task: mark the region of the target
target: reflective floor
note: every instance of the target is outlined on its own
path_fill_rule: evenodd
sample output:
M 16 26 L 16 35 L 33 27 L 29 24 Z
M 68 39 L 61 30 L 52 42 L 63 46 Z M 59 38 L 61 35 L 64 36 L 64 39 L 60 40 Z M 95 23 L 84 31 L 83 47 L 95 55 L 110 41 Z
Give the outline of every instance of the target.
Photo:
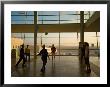
M 40 72 L 41 66 L 42 68 L 42 63 L 41 58 L 39 55 L 35 60 L 32 56 L 31 59 L 31 61 L 30 62 L 26 62 L 26 66 L 24 67 L 22 67 L 22 62 L 21 62 L 16 69 L 15 65 L 17 60 L 18 62 L 18 59 L 16 59 L 12 58 L 11 75 L 13 77 L 99 77 L 100 75 L 100 61 L 98 60 L 101 60 L 97 57 L 90 57 L 90 63 L 91 69 L 91 73 L 87 73 L 86 70 L 85 65 L 83 60 L 82 64 L 79 60 L 79 56 L 56 56 L 55 60 L 53 62 L 51 57 L 50 55 L 50 60 L 48 59 L 46 67 L 45 73 Z

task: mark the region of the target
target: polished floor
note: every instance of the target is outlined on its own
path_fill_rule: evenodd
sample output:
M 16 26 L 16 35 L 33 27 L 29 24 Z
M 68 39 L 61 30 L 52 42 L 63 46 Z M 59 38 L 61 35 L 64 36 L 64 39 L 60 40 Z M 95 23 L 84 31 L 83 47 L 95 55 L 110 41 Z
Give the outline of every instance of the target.
M 38 57 L 35 59 L 32 57 L 31 56 L 31 61 L 30 62 L 26 62 L 26 66 L 24 67 L 22 67 L 22 61 L 16 69 L 15 64 L 17 60 L 18 62 L 18 59 L 16 59 L 12 58 L 11 72 L 11 76 L 14 77 L 99 77 L 100 75 L 100 61 L 98 60 L 101 60 L 97 57 L 92 57 L 91 55 L 90 59 L 91 73 L 87 73 L 85 67 L 84 61 L 81 63 L 78 56 L 56 56 L 55 60 L 53 62 L 50 55 L 50 60 L 48 59 L 46 67 L 46 69 L 45 73 L 40 72 L 40 70 L 42 66 L 42 62 L 40 56 L 36 56 Z

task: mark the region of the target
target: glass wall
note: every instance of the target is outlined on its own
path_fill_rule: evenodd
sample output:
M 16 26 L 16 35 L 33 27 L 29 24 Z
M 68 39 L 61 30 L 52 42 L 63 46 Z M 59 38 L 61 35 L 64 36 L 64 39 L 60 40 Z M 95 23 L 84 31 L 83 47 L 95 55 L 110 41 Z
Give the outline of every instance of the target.
M 34 12 L 32 11 L 12 11 L 11 14 L 11 24 L 34 24 Z
M 67 32 L 49 33 L 45 32 L 47 33 L 37 33 L 37 52 L 38 52 L 43 48 L 41 47 L 44 43 L 46 45 L 46 49 L 47 49 L 50 55 L 51 55 L 51 48 L 52 44 L 54 44 L 57 50 L 56 55 L 78 55 L 78 50 L 80 39 L 80 33 L 76 32 Z M 29 45 L 29 47 L 31 51 L 31 55 L 35 54 L 34 53 L 34 34 L 32 33 L 12 33 L 12 44 L 15 44 L 10 47 L 17 49 L 16 48 L 19 46 L 24 43 L 25 47 L 27 46 L 25 45 Z M 84 41 L 89 43 L 90 49 L 90 55 L 93 56 L 98 56 L 100 48 L 100 32 L 85 32 L 84 35 Z
M 37 36 L 37 43 L 39 50 L 37 51 L 40 51 L 42 45 L 45 44 L 47 49 L 48 49 L 48 51 L 50 54 L 51 56 L 51 47 L 53 43 L 54 45 L 55 46 L 57 50 L 56 55 L 78 55 L 78 48 L 79 40 L 79 36 L 76 36 L 79 34 L 77 33 L 72 32 L 74 33 L 65 33 L 59 32 L 61 33 L 57 32 L 59 33 L 48 33 L 47 35 L 44 33 L 38 33 Z
M 78 32 L 66 32 L 48 33 L 43 32 L 41 33 L 37 33 L 37 51 L 38 53 L 41 48 L 41 45 L 45 44 L 49 52 L 51 47 L 53 43 L 57 49 L 57 51 L 56 55 L 78 55 L 78 48 L 80 40 L 80 33 Z M 37 14 L 37 24 L 56 24 L 73 23 L 80 23 L 80 11 L 38 11 Z M 11 24 L 34 24 L 34 12 L 32 11 L 12 11 L 11 14 Z M 14 45 L 16 41 L 17 43 L 15 44 L 19 44 L 19 45 L 24 43 L 26 45 L 30 45 L 31 53 L 32 56 L 34 53 L 34 33 L 12 33 L 12 38 L 13 38 L 12 42 Z M 84 41 L 89 43 L 91 51 L 90 54 L 93 55 L 98 52 L 93 51 L 100 48 L 100 40 L 99 32 L 85 32 L 84 35 Z M 89 18 L 94 14 L 94 11 L 84 11 L 84 23 L 86 23 Z M 16 48 L 18 46 L 16 45 L 12 46 L 12 48 Z M 18 43 L 19 42 L 21 43 Z
M 30 50 L 30 54 L 33 55 L 34 53 L 34 33 L 12 33 L 11 35 L 12 41 L 11 48 L 18 49 L 16 48 L 20 47 L 20 45 L 24 44 L 24 45 L 26 49 L 26 45 L 29 45 Z M 15 42 L 15 40 L 16 40 L 16 41 Z
M 85 32 L 84 35 L 84 41 L 89 43 L 90 51 L 90 55 L 95 56 L 99 56 L 100 48 L 100 34 L 99 36 L 100 32 Z
M 37 33 L 37 45 L 39 49 L 39 50 L 36 51 L 39 52 L 42 48 L 41 47 L 44 43 L 46 46 L 47 51 L 48 49 L 49 54 L 51 54 L 51 47 L 53 43 L 57 50 L 56 53 L 57 56 L 59 53 L 59 33 Z
M 72 23 L 80 23 L 80 11 L 38 11 L 37 14 L 37 24 L 57 24 Z M 11 24 L 34 24 L 34 12 L 32 11 L 12 11 L 11 14 Z M 94 11 L 84 11 L 84 22 L 85 24 L 87 20 L 93 15 Z
M 79 36 L 77 32 L 75 33 L 76 32 L 66 33 L 62 33 L 61 31 L 60 36 L 60 55 L 78 55 L 78 48 L 79 40 Z

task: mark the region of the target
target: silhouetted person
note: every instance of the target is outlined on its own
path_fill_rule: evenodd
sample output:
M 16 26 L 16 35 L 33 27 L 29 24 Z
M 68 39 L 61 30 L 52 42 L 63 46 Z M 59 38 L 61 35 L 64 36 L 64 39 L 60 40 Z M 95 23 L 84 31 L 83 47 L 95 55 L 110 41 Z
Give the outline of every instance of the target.
M 24 45 L 21 45 L 20 52 L 20 58 L 16 65 L 17 67 L 18 65 L 21 61 L 22 59 L 23 61 L 22 67 L 23 66 L 24 68 L 25 63 L 25 59 L 24 54 L 25 56 L 24 49 Z
M 41 67 L 41 72 L 45 72 L 45 68 L 47 61 L 47 56 L 49 59 L 48 53 L 46 48 L 45 50 L 45 45 L 43 45 L 42 48 L 43 48 L 38 55 L 41 55 L 41 57 L 43 64 L 42 69 Z
M 85 56 L 85 47 L 84 43 L 80 42 L 79 51 L 80 55 L 79 53 L 81 61 L 82 62 Z
M 14 47 L 11 51 L 11 57 L 15 59 L 16 59 L 16 49 Z
M 82 59 L 84 59 L 85 55 L 85 43 L 82 43 Z
M 54 57 L 55 60 L 55 55 L 56 49 L 54 45 L 54 43 L 51 48 L 52 57 L 52 61 Z
M 26 61 L 28 60 L 27 57 L 29 58 L 29 62 L 30 60 L 30 49 L 27 47 L 29 46 L 28 44 L 26 49 L 25 47 L 25 49 Z
M 85 57 L 85 61 L 87 72 L 91 73 L 89 72 L 91 72 L 89 60 L 89 45 L 86 41 L 85 43 L 85 55 L 84 59 Z
M 20 46 L 18 46 L 17 51 L 17 59 L 20 55 Z

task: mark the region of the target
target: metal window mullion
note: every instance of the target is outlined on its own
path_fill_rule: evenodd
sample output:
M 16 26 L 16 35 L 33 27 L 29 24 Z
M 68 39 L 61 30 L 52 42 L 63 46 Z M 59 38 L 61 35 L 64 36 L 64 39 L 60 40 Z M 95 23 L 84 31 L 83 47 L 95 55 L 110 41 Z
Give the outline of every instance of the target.
M 60 54 L 60 31 L 59 33 L 59 56 Z M 59 25 L 60 23 L 60 10 L 59 12 Z
M 37 11 L 34 11 L 34 58 L 36 58 L 36 51 L 37 47 L 36 49 L 37 41 Z

